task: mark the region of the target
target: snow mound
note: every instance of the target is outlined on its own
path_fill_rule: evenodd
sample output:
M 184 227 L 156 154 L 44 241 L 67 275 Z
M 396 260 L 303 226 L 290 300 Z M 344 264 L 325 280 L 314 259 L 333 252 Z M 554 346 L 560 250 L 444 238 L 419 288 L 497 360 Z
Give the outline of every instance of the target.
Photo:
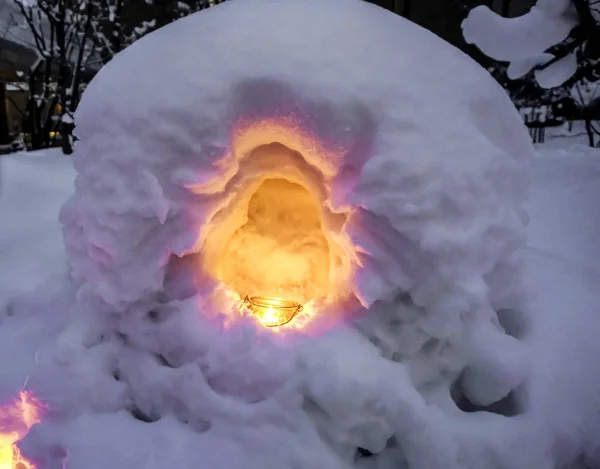
M 124 312 L 134 302 L 148 299 L 163 290 L 166 268 L 172 255 L 183 257 L 197 252 L 208 265 L 242 222 L 226 220 L 235 207 L 243 207 L 265 178 L 283 178 L 309 189 L 319 205 L 329 245 L 342 245 L 337 260 L 349 275 L 330 285 L 358 297 L 365 308 L 399 290 L 413 292 L 416 302 L 427 307 L 435 291 L 464 291 L 469 303 L 498 306 L 515 302 L 516 285 L 506 285 L 507 274 L 516 268 L 510 253 L 523 239 L 522 201 L 526 185 L 526 170 L 532 148 L 520 119 L 500 87 L 474 62 L 430 33 L 379 8 L 350 0 L 308 1 L 300 12 L 286 1 L 231 2 L 179 21 L 150 35 L 114 59 L 88 87 L 77 114 L 77 191 L 61 212 L 74 279 L 84 295 L 110 311 Z M 201 52 L 181 44 L 213 44 Z M 410 49 L 389 45 L 414 42 Z M 159 71 L 154 63 L 157 56 L 162 58 Z
M 284 468 L 354 467 L 370 463 L 384 467 L 392 458 L 411 467 L 446 468 L 481 467 L 482 454 L 468 444 L 471 433 L 451 430 L 461 399 L 483 408 L 506 398 L 529 378 L 527 352 L 520 341 L 504 332 L 496 312 L 521 307 L 525 298 L 522 263 L 525 234 L 523 205 L 532 146 L 521 119 L 500 86 L 473 61 L 432 34 L 384 10 L 358 0 L 307 0 L 299 4 L 283 0 L 232 0 L 151 33 L 111 61 L 88 87 L 77 113 L 76 188 L 60 215 L 76 293 L 65 329 L 36 355 L 27 384 L 49 406 L 49 418 L 33 429 L 22 443 L 23 454 L 48 468 L 68 457 L 72 468 L 90 467 L 83 429 L 102 434 L 98 448 L 113 444 L 112 427 L 138 428 L 142 419 L 152 440 L 168 430 L 190 433 L 176 450 L 174 438 L 164 438 L 158 467 L 186 465 L 200 454 L 209 466 Z M 268 329 L 238 310 L 240 298 L 253 293 L 284 296 L 306 306 L 286 328 Z M 133 450 L 120 465 L 140 465 L 141 454 Z

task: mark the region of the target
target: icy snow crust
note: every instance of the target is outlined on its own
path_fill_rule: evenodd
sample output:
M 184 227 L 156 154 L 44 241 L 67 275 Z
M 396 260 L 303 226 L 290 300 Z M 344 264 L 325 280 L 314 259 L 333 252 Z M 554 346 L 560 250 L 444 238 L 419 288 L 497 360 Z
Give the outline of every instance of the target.
M 356 0 L 303 1 L 233 0 L 167 26 L 139 41 L 107 65 L 88 88 L 77 114 L 76 192 L 60 213 L 76 291 L 65 329 L 37 354 L 26 383 L 51 409 L 47 419 L 31 431 L 21 445 L 25 454 L 46 467 L 55 467 L 67 456 L 70 469 L 104 467 L 149 467 L 305 468 L 396 467 L 425 468 L 550 467 L 549 440 L 536 435 L 536 419 L 512 428 L 513 419 L 485 414 L 463 415 L 450 396 L 482 406 L 493 404 L 527 381 L 529 372 L 522 342 L 504 333 L 496 311 L 519 310 L 524 300 L 522 261 L 525 217 L 522 208 L 532 147 L 522 122 L 504 92 L 482 68 L 432 34 L 384 10 Z M 232 321 L 230 312 L 209 309 L 206 299 L 217 286 L 208 278 L 196 279 L 197 269 L 167 270 L 172 255 L 193 261 L 200 255 L 211 217 L 253 177 L 235 174 L 247 163 L 248 152 L 233 146 L 241 122 L 284 122 L 319 145 L 300 151 L 315 175 L 305 181 L 319 191 L 325 218 L 341 211 L 350 214 L 337 235 L 351 239 L 357 254 L 348 290 L 360 300 L 360 310 L 325 329 L 317 326 L 275 334 L 247 317 Z M 130 435 L 143 431 L 148 437 L 146 447 Z M 297 169 L 282 164 L 277 174 L 290 175 Z M 377 454 L 356 460 L 358 448 Z M 537 451 L 514 452 L 516 443 Z M 55 328 L 58 320 L 50 315 L 44 320 Z

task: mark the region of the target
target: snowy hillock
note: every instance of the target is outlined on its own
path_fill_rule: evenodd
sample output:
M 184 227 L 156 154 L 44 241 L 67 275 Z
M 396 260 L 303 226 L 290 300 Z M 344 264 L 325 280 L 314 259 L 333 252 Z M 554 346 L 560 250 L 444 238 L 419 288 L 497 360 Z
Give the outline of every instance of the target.
M 593 338 L 596 276 L 587 272 L 566 273 L 565 266 L 527 248 L 525 202 L 534 150 L 517 110 L 486 71 L 432 34 L 388 12 L 358 0 L 307 0 L 300 5 L 282 0 L 231 0 L 148 35 L 109 63 L 87 89 L 76 117 L 75 191 L 60 212 L 70 270 L 69 278 L 12 302 L 0 330 L 22 365 L 0 371 L 2 398 L 26 386 L 46 405 L 46 415 L 20 442 L 21 453 L 40 467 L 99 468 L 111 467 L 344 468 L 549 468 L 578 459 L 593 464 L 597 449 L 593 437 L 597 383 L 592 362 L 583 355 L 600 356 Z M 304 307 L 286 326 L 269 327 L 240 307 L 240 299 L 253 294 L 281 296 Z M 210 44 L 201 55 L 193 44 Z

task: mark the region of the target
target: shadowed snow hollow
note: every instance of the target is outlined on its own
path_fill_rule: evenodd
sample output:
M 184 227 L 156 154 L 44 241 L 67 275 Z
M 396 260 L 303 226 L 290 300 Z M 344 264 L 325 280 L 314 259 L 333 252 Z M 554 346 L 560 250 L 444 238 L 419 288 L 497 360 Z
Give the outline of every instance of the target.
M 478 417 L 483 449 L 500 427 L 508 429 L 492 455 L 471 445 L 469 433 L 462 430 L 463 410 L 497 405 L 505 415 L 519 411 L 516 399 L 529 374 L 524 346 L 501 327 L 497 311 L 520 310 L 525 299 L 522 263 L 525 218 L 522 208 L 532 147 L 526 130 L 503 90 L 473 61 L 432 34 L 378 7 L 356 0 L 306 0 L 299 4 L 282 0 L 232 0 L 151 33 L 111 61 L 88 87 L 77 113 L 76 191 L 60 212 L 73 280 L 78 290 L 69 326 L 39 356 L 28 384 L 46 402 L 54 417 L 33 428 L 21 445 L 27 457 L 41 462 L 68 456 L 71 468 L 139 466 L 142 456 L 133 450 L 125 462 L 86 457 L 84 427 L 102 433 L 99 443 L 111 446 L 113 426 L 138 428 L 142 419 L 153 437 L 165 443 L 159 468 L 204 459 L 209 467 L 258 468 L 388 467 L 389 461 L 412 468 L 506 467 L 502 453 L 532 429 L 528 423 L 512 430 L 505 416 Z M 273 298 L 297 307 L 281 327 L 271 311 L 240 308 L 242 299 Z M 539 453 L 504 456 L 523 469 L 547 457 L 542 445 Z M 182 433 L 180 443 L 162 432 Z M 94 420 L 88 414 L 114 414 Z

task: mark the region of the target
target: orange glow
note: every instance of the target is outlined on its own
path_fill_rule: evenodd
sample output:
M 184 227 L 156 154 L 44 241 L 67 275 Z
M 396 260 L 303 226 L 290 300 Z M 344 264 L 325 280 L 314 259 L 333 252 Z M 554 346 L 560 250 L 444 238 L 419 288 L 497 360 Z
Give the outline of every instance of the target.
M 292 119 L 271 119 L 250 123 L 243 122 L 239 125 L 234 133 L 233 146 L 235 157 L 239 160 L 250 154 L 253 150 L 262 145 L 273 143 L 279 143 L 301 154 L 308 164 L 319 169 L 325 178 L 334 177 L 345 152 L 344 148 L 336 145 L 326 145 L 308 132 L 299 124 Z
M 318 169 L 325 179 L 332 179 L 337 173 L 337 169 L 343 159 L 345 150 L 342 146 L 333 144 L 327 145 L 320 141 L 293 119 L 289 118 L 282 118 L 278 119 L 267 119 L 256 121 L 239 121 L 232 133 L 232 138 L 229 152 L 225 154 L 217 161 L 212 164 L 214 168 L 219 168 L 223 173 L 222 177 L 214 178 L 186 185 L 188 189 L 197 194 L 213 194 L 223 191 L 228 183 L 239 170 L 245 159 L 260 146 L 278 143 L 302 155 L 307 164 Z
M 18 398 L 6 406 L 0 407 L 0 469 L 35 469 L 35 466 L 25 458 L 21 454 L 17 444 L 27 433 L 33 425 L 40 422 L 44 408 L 31 392 L 25 391 L 21 391 Z
M 224 249 L 215 269 L 218 279 L 223 281 L 244 297 L 255 294 L 266 297 L 282 298 L 302 304 L 314 299 L 328 296 L 330 264 L 330 248 L 321 224 L 318 204 L 305 188 L 282 179 L 268 179 L 263 182 L 251 197 L 244 218 L 241 222 L 245 221 L 224 244 Z
M 312 320 L 320 306 L 336 304 L 349 296 L 353 268 L 357 264 L 354 246 L 344 230 L 344 223 L 352 210 L 337 211 L 330 209 L 329 190 L 344 152 L 344 148 L 324 144 L 291 119 L 241 122 L 233 133 L 230 152 L 213 164 L 220 175 L 187 187 L 196 194 L 212 196 L 219 193 L 225 196 L 199 235 L 196 249 L 202 252 L 204 270 L 225 285 L 239 301 L 234 309 L 239 311 L 242 300 L 253 297 L 294 304 L 297 308 L 288 319 L 289 310 L 272 305 L 260 306 L 244 304 L 245 312 L 251 311 L 266 327 L 282 326 L 302 328 Z

